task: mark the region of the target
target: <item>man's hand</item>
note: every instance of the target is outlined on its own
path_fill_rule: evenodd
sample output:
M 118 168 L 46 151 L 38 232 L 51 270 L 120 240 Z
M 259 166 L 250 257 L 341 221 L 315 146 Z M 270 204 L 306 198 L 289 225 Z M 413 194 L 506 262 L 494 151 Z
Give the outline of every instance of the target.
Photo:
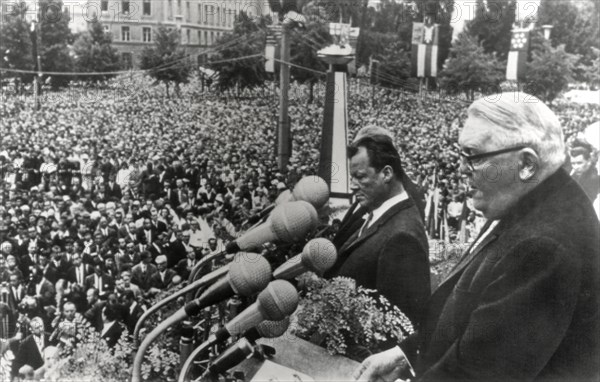
M 388 350 L 371 356 L 364 360 L 360 366 L 355 371 L 353 375 L 355 380 L 375 382 L 376 381 L 394 381 L 400 377 L 402 373 L 408 369 L 413 370 L 401 349 L 397 346 Z

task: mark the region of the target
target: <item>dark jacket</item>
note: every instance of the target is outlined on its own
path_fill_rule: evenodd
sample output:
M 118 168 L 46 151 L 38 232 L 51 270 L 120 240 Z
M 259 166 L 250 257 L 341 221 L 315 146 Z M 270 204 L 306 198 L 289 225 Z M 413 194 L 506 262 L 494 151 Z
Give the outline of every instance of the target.
M 507 214 L 478 247 L 466 255 L 432 295 L 419 338 L 421 344 L 417 370 L 421 381 L 458 380 L 504 381 L 511 380 L 541 380 L 564 381 L 597 380 L 600 367 L 599 341 L 600 337 L 599 296 L 599 223 L 584 191 L 561 169 L 527 195 Z
M 358 237 L 357 230 L 352 235 L 338 251 L 338 260 L 326 276 L 330 277 L 343 276 L 354 278 L 362 287 L 376 290 L 404 312 L 414 323 L 418 323 L 430 292 L 430 281 L 428 251 L 428 244 L 422 221 L 413 200 L 409 198 L 395 205 L 386 212 Z

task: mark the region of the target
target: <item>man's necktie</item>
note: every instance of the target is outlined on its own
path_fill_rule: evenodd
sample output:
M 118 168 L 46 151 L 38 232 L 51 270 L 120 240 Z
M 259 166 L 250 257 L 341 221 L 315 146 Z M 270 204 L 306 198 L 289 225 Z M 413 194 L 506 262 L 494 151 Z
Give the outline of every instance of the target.
M 367 218 L 361 227 L 359 231 L 358 237 L 361 237 L 364 232 L 368 227 L 369 224 L 373 217 L 373 213 L 371 212 L 369 212 Z

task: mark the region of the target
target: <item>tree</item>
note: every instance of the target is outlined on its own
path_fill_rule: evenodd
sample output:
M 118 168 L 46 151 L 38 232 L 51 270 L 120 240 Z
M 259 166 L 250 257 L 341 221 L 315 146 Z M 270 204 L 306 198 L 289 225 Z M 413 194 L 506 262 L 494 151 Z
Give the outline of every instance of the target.
M 140 61 L 140 67 L 144 70 L 148 70 L 150 76 L 156 80 L 165 84 L 167 97 L 169 96 L 169 85 L 174 82 L 177 92 L 179 88 L 179 84 L 188 82 L 190 74 L 190 67 L 187 62 L 187 58 L 184 51 L 180 46 L 180 40 L 179 31 L 175 29 L 170 29 L 160 24 L 154 36 L 154 47 L 148 47 L 143 50 Z
M 551 36 L 551 43 L 553 47 L 564 45 L 566 52 L 581 55 L 581 63 L 585 66 L 590 66 L 595 56 L 591 48 L 600 48 L 600 44 L 598 41 L 599 27 L 598 16 L 599 18 L 598 6 L 598 2 L 581 0 L 577 1 L 543 1 L 540 6 L 539 19 L 538 26 L 549 24 L 553 26 Z M 578 80 L 589 81 L 588 77 L 585 70 L 576 70 L 575 76 Z
M 88 30 L 80 35 L 76 40 L 73 47 L 75 54 L 75 63 L 78 72 L 109 72 L 118 70 L 120 67 L 118 54 L 116 49 L 112 45 L 112 39 L 110 34 L 104 32 L 102 25 L 97 18 L 88 24 Z M 88 76 L 83 75 L 80 78 L 87 81 L 97 82 L 105 80 L 115 75 L 110 75 L 98 76 L 100 75 Z
M 549 42 L 544 40 L 536 49 L 532 49 L 532 60 L 527 63 L 527 81 L 524 88 L 525 91 L 547 102 L 551 103 L 561 92 L 567 88 L 569 82 L 573 80 L 574 71 L 581 56 L 566 52 L 564 44 L 557 47 L 552 47 Z
M 256 23 L 249 17 L 244 12 L 240 12 L 232 34 L 227 34 L 217 41 L 217 45 L 226 46 L 215 54 L 211 55 L 210 60 L 215 64 L 208 64 L 211 68 L 219 72 L 217 86 L 222 90 L 235 88 L 239 90 L 247 88 L 251 89 L 263 85 L 266 78 L 266 73 L 264 67 L 264 57 L 259 57 L 264 51 L 264 43 L 266 36 L 265 31 L 268 19 L 264 17 L 257 18 Z M 241 59 L 240 57 L 257 56 Z
M 317 51 L 329 45 L 332 40 L 327 25 L 317 21 L 309 21 L 306 25 L 306 29 L 300 32 L 292 33 L 292 37 L 290 53 L 292 63 L 303 67 L 322 72 L 327 70 L 327 64 L 317 56 Z M 312 103 L 314 96 L 314 85 L 323 77 L 319 73 L 291 66 L 290 72 L 292 77 L 300 83 L 305 83 L 309 85 L 309 93 L 308 104 Z
M 69 16 L 67 11 L 62 12 L 62 1 L 58 0 L 40 0 L 38 18 L 39 22 L 38 41 L 39 41 L 38 48 L 41 59 L 41 69 L 45 72 L 71 72 L 73 67 L 68 45 L 73 42 L 73 37 L 69 27 Z M 57 89 L 68 85 L 71 78 L 67 75 L 46 75 L 45 78 L 49 80 L 53 89 Z
M 450 56 L 445 67 L 440 74 L 439 80 L 442 88 L 450 95 L 464 92 L 468 99 L 474 100 L 476 90 L 486 94 L 497 92 L 500 88 L 500 84 L 504 79 L 504 64 L 498 60 L 497 56 L 493 53 L 486 53 L 482 43 L 477 41 L 477 38 L 464 32 L 459 35 L 457 40 L 454 45 L 450 50 Z
M 1 61 L 0 66 L 11 69 L 16 69 L 32 71 L 34 68 L 34 64 L 32 52 L 32 44 L 30 28 L 30 24 L 25 17 L 27 9 L 22 2 L 22 7 L 16 6 L 11 13 L 4 16 L 4 22 L 0 23 L 0 59 Z M 3 72 L 1 76 L 17 78 L 24 82 L 31 82 L 33 78 L 32 73 L 25 73 Z
M 490 53 L 495 52 L 498 58 L 502 60 L 506 60 L 510 46 L 510 42 L 512 35 L 512 27 L 515 20 L 515 0 L 492 0 L 484 2 L 483 0 L 477 0 L 475 19 L 465 24 L 465 31 L 470 34 L 477 37 L 478 40 L 483 46 L 485 53 Z

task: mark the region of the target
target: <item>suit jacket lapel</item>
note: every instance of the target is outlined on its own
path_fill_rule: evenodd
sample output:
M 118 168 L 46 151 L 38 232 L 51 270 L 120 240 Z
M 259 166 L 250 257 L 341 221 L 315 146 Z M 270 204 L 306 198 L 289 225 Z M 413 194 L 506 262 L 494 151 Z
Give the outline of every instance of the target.
M 415 204 L 411 199 L 407 199 L 400 202 L 393 206 L 387 211 L 374 223 L 369 227 L 365 229 L 359 238 L 358 235 L 360 230 L 355 231 L 351 237 L 348 240 L 342 247 L 339 252 L 342 253 L 350 250 L 358 245 L 377 232 L 380 226 L 384 224 L 393 216 L 398 212 Z
M 456 275 L 462 272 L 467 265 L 489 244 L 495 240 L 496 240 L 500 233 L 499 226 L 502 224 L 498 224 L 477 247 L 473 248 L 474 244 L 476 243 L 480 236 L 484 234 L 487 230 L 491 222 L 487 222 L 481 231 L 478 237 L 473 243 L 467 252 L 445 279 L 441 282 L 438 288 Z

